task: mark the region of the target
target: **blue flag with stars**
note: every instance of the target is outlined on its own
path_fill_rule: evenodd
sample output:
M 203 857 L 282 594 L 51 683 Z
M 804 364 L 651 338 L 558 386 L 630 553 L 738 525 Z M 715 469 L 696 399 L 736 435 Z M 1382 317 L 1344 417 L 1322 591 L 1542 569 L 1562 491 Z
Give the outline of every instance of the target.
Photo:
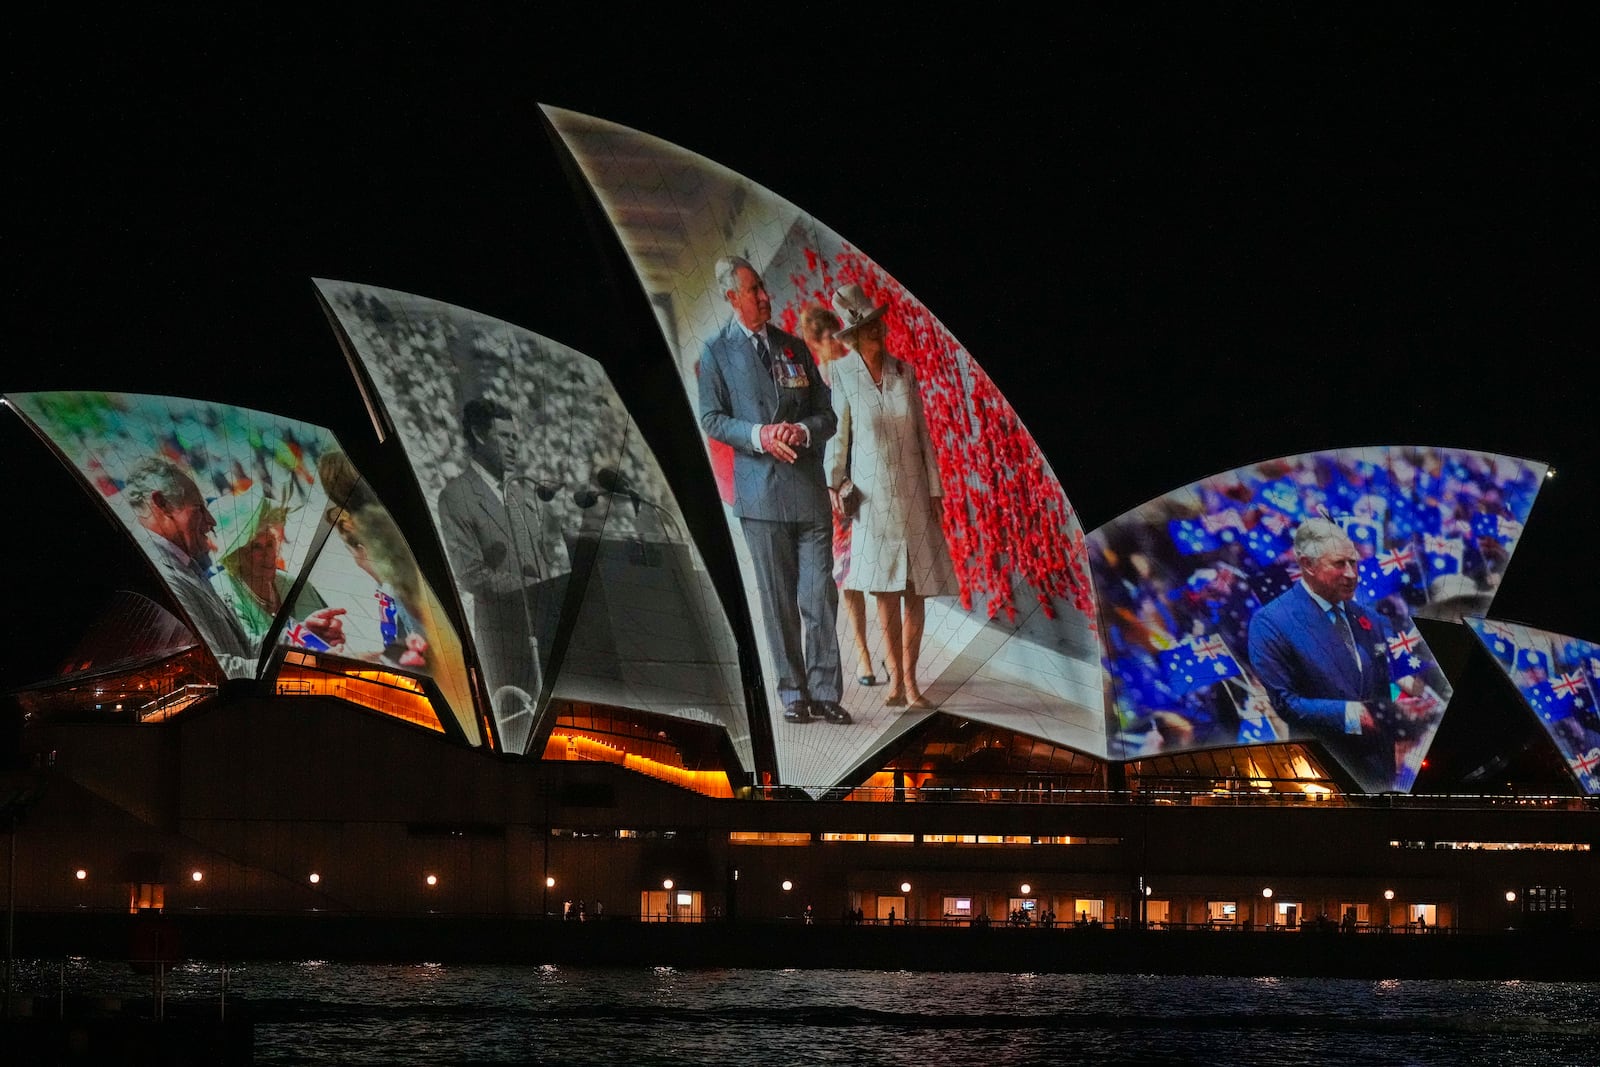
M 1429 577 L 1436 577 L 1462 573 L 1465 550 L 1464 542 L 1459 537 L 1450 537 L 1427 535 L 1423 538 L 1425 560 Z
M 1160 653 L 1161 665 L 1166 674 L 1168 687 L 1175 693 L 1181 695 L 1229 677 L 1235 677 L 1241 674 L 1239 666 L 1219 636 L 1211 635 L 1203 637 L 1190 637 L 1177 647 Z
M 1175 546 L 1181 554 L 1192 555 L 1218 550 L 1221 546 L 1221 542 L 1217 537 L 1207 530 L 1201 521 L 1190 519 L 1176 519 L 1168 521 L 1169 532 Z
M 1404 571 L 1397 569 L 1385 569 L 1376 558 L 1361 560 L 1358 565 L 1359 578 L 1355 598 L 1362 603 L 1370 603 L 1400 591 L 1404 585 Z
M 1398 679 L 1422 672 L 1427 663 L 1422 654 L 1425 648 L 1420 633 L 1413 627 L 1405 633 L 1387 637 L 1387 646 L 1391 679 Z
M 1378 526 L 1368 518 L 1357 516 L 1335 516 L 1335 521 L 1340 524 L 1351 541 L 1358 549 L 1365 548 L 1378 549 L 1382 546 L 1381 532 Z
M 1550 671 L 1550 665 L 1548 655 L 1543 651 L 1532 648 L 1523 648 L 1518 650 L 1515 662 L 1516 669 L 1523 671 L 1538 671 L 1548 675 Z
M 1553 724 L 1557 721 L 1571 717 L 1575 710 L 1575 697 L 1570 693 L 1558 693 L 1547 680 L 1522 690 L 1531 708 L 1547 723 Z

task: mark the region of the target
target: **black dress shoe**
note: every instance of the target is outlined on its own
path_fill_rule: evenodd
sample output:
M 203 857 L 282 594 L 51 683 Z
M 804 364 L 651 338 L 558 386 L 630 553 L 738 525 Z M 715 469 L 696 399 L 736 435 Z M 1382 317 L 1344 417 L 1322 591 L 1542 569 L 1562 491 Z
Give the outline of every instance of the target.
M 813 701 L 812 706 L 813 715 L 819 715 L 827 721 L 836 724 L 851 724 L 853 720 L 849 713 L 836 701 Z
M 790 702 L 786 707 L 783 715 L 784 721 L 794 723 L 806 723 L 813 721 L 808 702 L 804 700 Z

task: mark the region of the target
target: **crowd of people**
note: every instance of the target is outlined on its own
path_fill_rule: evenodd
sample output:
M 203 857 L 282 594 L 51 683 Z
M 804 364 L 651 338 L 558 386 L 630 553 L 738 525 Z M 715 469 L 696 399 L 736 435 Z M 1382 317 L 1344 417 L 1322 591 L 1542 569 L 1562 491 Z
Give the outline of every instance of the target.
M 1295 534 L 1307 521 L 1331 519 L 1354 552 L 1348 601 L 1363 613 L 1354 621 L 1399 641 L 1395 678 L 1418 677 L 1430 695 L 1425 721 L 1391 723 L 1405 752 L 1415 755 L 1448 696 L 1448 685 L 1412 625 L 1413 614 L 1452 619 L 1487 605 L 1540 483 L 1537 465 L 1504 457 L 1431 448 L 1383 448 L 1307 454 L 1226 473 L 1147 505 L 1094 532 L 1091 551 L 1118 714 L 1114 749 L 1124 756 L 1281 738 L 1282 707 L 1265 707 L 1259 665 L 1252 662 L 1250 632 L 1258 612 L 1304 582 L 1303 558 L 1295 551 Z M 1198 650 L 1211 678 L 1176 677 L 1173 669 L 1184 646 Z M 1409 775 L 1403 759 L 1385 788 L 1404 788 Z

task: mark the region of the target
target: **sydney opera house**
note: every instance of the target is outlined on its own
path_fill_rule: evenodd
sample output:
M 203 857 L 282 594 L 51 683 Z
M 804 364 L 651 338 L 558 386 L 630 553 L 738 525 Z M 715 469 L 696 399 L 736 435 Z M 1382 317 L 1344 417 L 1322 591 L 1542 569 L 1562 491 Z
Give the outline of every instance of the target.
M 1173 470 L 1173 490 L 1093 530 L 1084 530 L 1055 471 L 975 357 L 874 259 L 782 197 L 686 149 L 592 117 L 546 109 L 586 204 L 608 218 L 660 328 L 660 348 L 599 361 L 525 328 L 419 295 L 339 279 L 314 284 L 388 460 L 410 475 L 411 499 L 382 499 L 330 430 L 294 418 L 289 394 L 265 411 L 150 393 L 28 392 L 4 400 L 51 454 L 127 535 L 169 594 L 160 602 L 127 592 L 94 621 L 58 673 L 15 692 L 25 770 L 9 777 L 15 904 L 22 913 L 575 916 L 618 922 L 765 920 L 1290 929 L 1318 923 L 1361 933 L 1597 925 L 1600 645 L 1494 617 L 1493 601 L 1548 472 L 1539 460 L 1404 440 L 1275 457 L 1227 471 Z M 613 381 L 643 365 L 682 392 L 626 406 Z

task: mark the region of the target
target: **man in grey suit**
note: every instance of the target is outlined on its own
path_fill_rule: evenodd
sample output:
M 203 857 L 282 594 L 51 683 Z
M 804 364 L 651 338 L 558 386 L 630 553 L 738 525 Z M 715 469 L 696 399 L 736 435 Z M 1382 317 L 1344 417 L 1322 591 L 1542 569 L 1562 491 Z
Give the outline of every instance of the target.
M 437 501 L 442 536 L 459 586 L 473 597 L 473 635 L 491 693 L 504 750 L 521 753 L 531 738 L 534 711 L 542 686 L 541 645 L 547 648 L 556 623 L 571 566 L 559 522 L 547 506 L 550 489 L 523 475 L 522 439 L 512 412 L 496 401 L 481 397 L 464 404 L 462 419 L 470 461 L 468 469 L 445 484 Z
M 761 277 L 748 261 L 734 256 L 717 263 L 717 281 L 734 316 L 706 345 L 699 367 L 699 414 L 706 434 L 734 449 L 734 507 L 749 549 L 786 722 L 805 723 L 817 718 L 847 724 L 852 718 L 840 705 L 842 678 L 836 632 L 837 590 L 832 577 L 832 518 L 822 467 L 823 446 L 837 428 L 830 397 L 803 342 L 771 325 L 771 302 Z

